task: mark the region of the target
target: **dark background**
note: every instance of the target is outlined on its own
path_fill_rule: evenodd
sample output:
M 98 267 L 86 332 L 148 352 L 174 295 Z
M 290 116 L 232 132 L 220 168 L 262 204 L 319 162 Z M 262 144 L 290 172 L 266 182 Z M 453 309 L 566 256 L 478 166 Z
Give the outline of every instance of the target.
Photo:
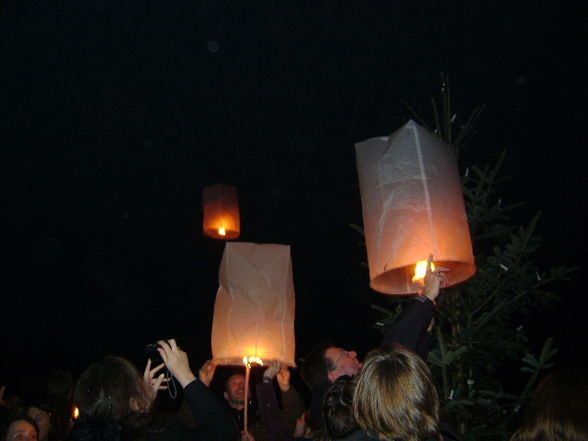
M 362 223 L 353 143 L 395 131 L 410 117 L 402 98 L 430 120 L 430 96 L 438 97 L 441 71 L 449 74 L 455 110 L 464 118 L 477 104 L 486 103 L 475 140 L 460 158 L 460 166 L 493 164 L 506 149 L 505 174 L 513 177 L 500 194 L 505 202 L 527 201 L 512 220 L 524 225 L 538 209 L 542 211 L 538 231 L 545 243 L 536 259 L 544 270 L 553 265 L 580 265 L 569 283 L 555 286 L 561 300 L 524 318 L 533 347 L 539 348 L 547 336 L 555 336 L 559 364 L 586 365 L 585 343 L 584 232 L 587 113 L 586 9 L 563 2 L 393 1 L 79 1 L 3 2 L 0 8 L 0 90 L 2 165 L 2 344 L 0 382 L 16 390 L 24 383 L 59 368 L 76 373 L 106 353 L 123 355 L 143 364 L 143 346 L 160 338 L 175 337 L 189 352 L 195 368 L 210 356 L 210 333 L 218 270 L 224 243 L 202 236 L 202 186 L 218 183 L 237 185 L 241 203 L 242 241 L 291 244 L 297 303 L 297 358 L 316 341 L 328 336 L 361 354 L 379 339 L 371 324 L 373 316 L 367 270 L 360 265 L 366 254 L 349 223 Z

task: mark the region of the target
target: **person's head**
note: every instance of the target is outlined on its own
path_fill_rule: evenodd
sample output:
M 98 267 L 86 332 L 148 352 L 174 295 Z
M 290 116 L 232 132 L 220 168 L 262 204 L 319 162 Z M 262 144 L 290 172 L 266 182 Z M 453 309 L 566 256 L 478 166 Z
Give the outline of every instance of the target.
M 511 437 L 511 441 L 579 441 L 588 439 L 588 371 L 576 368 L 561 368 L 547 375 L 539 384 L 532 396 L 524 412 L 524 416 L 521 426 Z
M 2 435 L 1 441 L 35 441 L 39 439 L 39 430 L 37 425 L 34 420 L 33 420 L 27 416 L 22 416 L 11 419 L 8 423 L 5 431 Z
M 367 356 L 362 369 L 357 379 L 353 399 L 354 416 L 361 429 L 368 434 L 382 440 L 401 439 L 407 441 L 418 441 L 430 438 L 441 439 L 438 431 L 439 417 L 439 402 L 437 393 L 426 364 L 417 354 L 400 345 L 392 345 L 372 350 Z
M 29 405 L 26 411 L 27 416 L 35 421 L 38 427 L 39 433 L 39 441 L 47 441 L 49 437 L 49 434 L 52 428 L 52 416 L 51 409 L 48 404 L 42 403 L 36 403 L 32 405 Z
M 126 359 L 115 356 L 106 356 L 101 360 L 87 368 L 80 377 L 75 387 L 74 396 L 74 402 L 80 413 L 80 418 L 85 417 L 118 422 L 131 415 L 143 413 L 149 410 L 152 400 L 149 392 L 137 368 Z
M 334 382 L 338 378 L 342 376 L 354 376 L 359 373 L 363 365 L 357 358 L 357 352 L 353 351 L 348 351 L 342 348 L 334 346 L 328 347 L 325 352 L 325 357 L 328 367 L 327 377 L 330 382 Z
M 302 377 L 311 390 L 324 385 L 333 382 L 342 375 L 353 376 L 357 374 L 361 368 L 362 364 L 357 359 L 357 353 L 354 351 L 347 351 L 344 349 L 336 346 L 330 342 L 323 342 L 312 349 L 306 356 L 302 365 Z
M 245 399 L 245 376 L 240 373 L 235 373 L 230 375 L 226 381 L 224 387 L 224 392 L 223 396 L 230 406 L 237 409 L 241 409 L 244 407 Z
M 321 426 L 321 441 L 332 441 L 348 435 L 358 427 L 354 417 L 352 403 L 355 383 L 352 377 L 348 376 L 341 376 L 334 382 L 328 390 L 323 399 Z

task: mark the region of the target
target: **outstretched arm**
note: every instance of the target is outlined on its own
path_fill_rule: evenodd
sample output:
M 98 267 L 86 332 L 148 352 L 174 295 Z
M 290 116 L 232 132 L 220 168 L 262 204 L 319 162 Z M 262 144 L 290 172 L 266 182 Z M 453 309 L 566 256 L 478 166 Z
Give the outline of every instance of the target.
M 168 369 L 177 380 L 183 388 L 184 396 L 196 422 L 196 428 L 190 429 L 185 427 L 180 438 L 181 440 L 200 441 L 223 441 L 236 439 L 237 433 L 230 415 L 221 402 L 207 386 L 204 382 L 196 378 L 190 368 L 187 354 L 179 348 L 174 339 L 162 340 L 158 342 L 161 346 L 159 351 Z M 213 368 L 208 361 L 198 373 L 205 381 Z
M 438 296 L 441 288 L 447 283 L 447 279 L 444 273 L 449 269 L 440 267 L 431 272 L 431 265 L 432 256 L 428 259 L 427 272 L 424 279 L 424 289 L 399 316 L 396 320 L 388 329 L 382 341 L 382 345 L 394 343 L 401 344 L 418 353 L 422 358 L 426 358 L 428 350 L 428 345 L 426 344 L 428 329 L 432 322 L 435 305 L 434 302 Z

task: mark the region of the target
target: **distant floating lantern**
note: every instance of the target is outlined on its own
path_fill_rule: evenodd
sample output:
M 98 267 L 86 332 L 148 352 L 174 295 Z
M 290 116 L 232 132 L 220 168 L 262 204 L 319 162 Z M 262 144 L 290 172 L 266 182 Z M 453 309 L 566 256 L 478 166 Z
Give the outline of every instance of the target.
M 260 244 L 241 242 L 227 242 L 220 265 L 219 276 L 219 284 L 214 309 L 211 343 L 213 359 L 217 364 L 240 365 L 253 363 L 262 364 L 278 359 L 283 365 L 295 366 L 294 355 L 295 344 L 294 335 L 295 296 L 290 253 L 290 246 L 277 244 Z
M 237 187 L 218 184 L 211 187 L 204 187 L 203 192 L 203 208 L 204 212 L 203 221 L 203 231 L 205 235 L 215 238 L 222 239 L 234 239 L 239 237 L 240 233 L 240 220 Z
M 371 287 L 375 290 L 387 294 L 412 294 L 420 291 L 423 285 L 424 267 L 431 253 L 435 265 L 448 268 L 447 277 L 450 286 L 470 278 L 476 272 L 469 229 L 456 159 L 451 147 L 412 120 L 388 137 L 378 137 L 359 142 L 355 146 Z

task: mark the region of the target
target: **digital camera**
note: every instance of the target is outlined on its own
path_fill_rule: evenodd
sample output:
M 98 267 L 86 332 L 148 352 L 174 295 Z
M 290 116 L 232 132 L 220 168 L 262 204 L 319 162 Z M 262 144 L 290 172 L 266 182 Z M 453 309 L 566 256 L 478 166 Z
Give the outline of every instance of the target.
M 156 343 L 155 343 L 153 344 L 147 344 L 144 349 L 144 352 L 146 356 L 150 359 L 151 359 L 151 364 L 152 368 L 158 366 L 164 362 L 162 358 L 157 349 L 161 347 L 162 346 Z

